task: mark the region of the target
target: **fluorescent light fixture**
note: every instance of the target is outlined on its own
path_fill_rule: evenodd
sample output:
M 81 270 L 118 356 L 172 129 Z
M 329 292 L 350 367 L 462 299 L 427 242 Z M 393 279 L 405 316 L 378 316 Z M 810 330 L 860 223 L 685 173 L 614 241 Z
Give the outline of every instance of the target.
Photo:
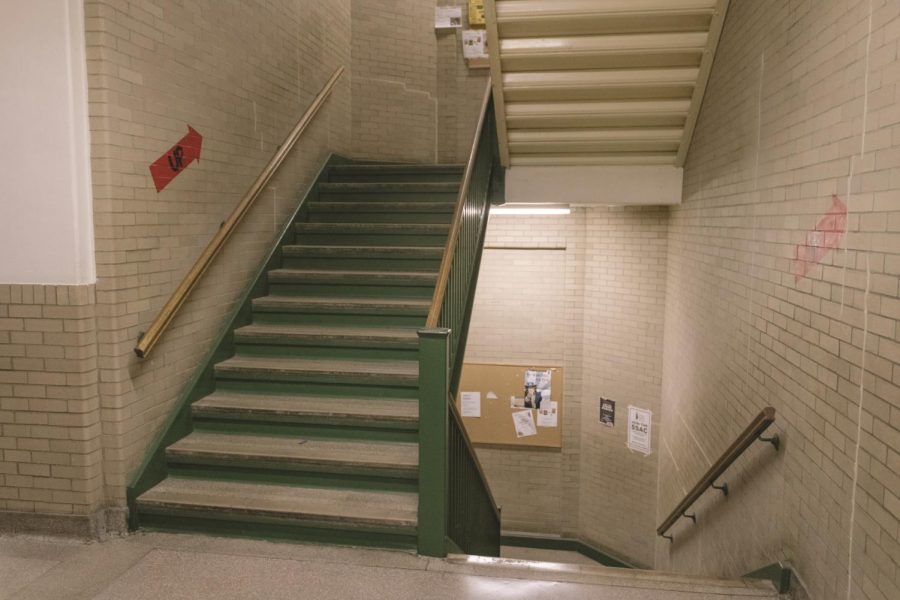
M 520 206 L 502 206 L 490 209 L 490 215 L 567 215 L 571 213 L 570 208 L 566 207 L 531 207 L 518 205 Z

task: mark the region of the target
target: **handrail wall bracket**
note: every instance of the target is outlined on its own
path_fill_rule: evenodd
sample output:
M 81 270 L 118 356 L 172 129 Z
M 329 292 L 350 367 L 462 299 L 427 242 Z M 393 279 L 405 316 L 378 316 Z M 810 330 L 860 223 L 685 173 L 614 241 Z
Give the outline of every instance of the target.
M 779 435 L 775 434 L 769 437 L 764 437 L 760 436 L 758 439 L 759 441 L 766 442 L 772 444 L 776 451 L 780 450 L 780 440 Z

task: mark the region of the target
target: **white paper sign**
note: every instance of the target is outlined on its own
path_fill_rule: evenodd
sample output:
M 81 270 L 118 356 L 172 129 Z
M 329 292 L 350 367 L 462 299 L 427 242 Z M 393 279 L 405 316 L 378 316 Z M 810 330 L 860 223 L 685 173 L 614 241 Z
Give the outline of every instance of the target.
M 481 393 L 477 391 L 473 392 L 460 392 L 461 404 L 461 415 L 464 417 L 481 417 Z
M 516 432 L 517 438 L 532 436 L 537 435 L 537 431 L 531 410 L 525 410 L 512 413 L 512 416 Z
M 465 59 L 487 58 L 486 45 L 486 32 L 482 29 L 471 29 L 462 31 L 462 37 L 463 55 Z
M 457 28 L 461 28 L 462 24 L 462 8 L 451 6 L 441 6 L 435 8 L 435 29 Z
M 628 406 L 628 432 L 627 445 L 629 449 L 648 455 L 651 453 L 651 427 L 652 411 L 643 409 L 632 406 Z
M 487 399 L 490 400 L 496 400 L 499 398 L 498 397 L 493 391 L 489 391 L 486 396 Z
M 537 425 L 539 427 L 558 427 L 558 405 L 556 401 L 545 401 L 542 405 L 541 409 L 538 410 Z

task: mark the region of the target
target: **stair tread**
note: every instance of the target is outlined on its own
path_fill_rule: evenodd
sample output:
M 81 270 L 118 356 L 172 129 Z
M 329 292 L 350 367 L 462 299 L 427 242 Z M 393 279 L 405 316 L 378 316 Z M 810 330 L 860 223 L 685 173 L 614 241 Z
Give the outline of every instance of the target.
M 415 212 L 425 212 L 426 210 L 442 212 L 452 212 L 456 204 L 455 200 L 439 201 L 421 201 L 413 203 L 406 201 L 332 201 L 318 201 L 310 203 L 310 209 L 314 212 L 373 212 L 392 211 Z
M 402 233 L 448 233 L 451 225 L 439 223 L 356 223 L 350 222 L 322 223 L 314 222 L 312 223 L 295 223 L 297 228 L 308 231 L 321 231 L 332 232 L 336 230 L 343 230 L 355 232 L 366 231 L 377 231 L 394 232 L 398 230 Z
M 335 173 L 344 172 L 351 173 L 370 172 L 385 173 L 436 172 L 457 171 L 461 174 L 466 165 L 455 163 L 413 164 L 383 163 L 369 163 L 367 164 L 353 164 L 333 165 L 329 167 L 329 171 Z
M 201 456 L 240 459 L 264 459 L 268 462 L 323 463 L 339 463 L 343 465 L 369 469 L 390 467 L 414 470 L 418 464 L 418 445 L 409 443 L 376 443 L 361 441 L 327 440 L 297 437 L 283 437 L 214 433 L 195 431 L 167 448 L 167 455 L 178 456 Z
M 692 594 L 710 594 L 721 595 L 725 598 L 763 597 L 779 598 L 770 581 L 750 579 L 709 577 L 654 570 L 609 567 L 596 564 L 579 564 L 526 560 L 511 558 L 491 558 L 485 557 L 476 564 L 472 563 L 470 556 L 462 554 L 449 554 L 446 559 L 446 565 L 463 565 L 474 573 L 498 577 L 521 577 L 523 572 L 528 572 L 531 577 L 544 578 L 565 582 L 576 582 L 651 590 L 664 590 L 688 592 Z
M 276 396 L 245 394 L 231 394 L 223 392 L 215 392 L 193 403 L 194 412 L 212 412 L 244 414 L 249 413 L 266 414 L 276 416 L 356 417 L 374 421 L 391 420 L 418 421 L 418 402 L 401 399 L 395 400 L 341 397 L 297 396 Z
M 281 373 L 365 374 L 391 376 L 416 379 L 418 375 L 418 362 L 413 360 L 367 359 L 325 359 L 237 356 L 221 362 L 215 366 L 216 371 L 239 370 L 256 370 L 273 371 Z
M 308 269 L 301 269 L 282 268 L 269 270 L 269 277 L 276 280 L 288 278 L 336 278 L 363 279 L 411 279 L 436 280 L 437 276 L 436 270 L 432 271 L 376 271 L 372 270 Z
M 443 247 L 423 246 L 351 246 L 301 245 L 287 245 L 282 248 L 284 254 L 290 256 L 302 255 L 351 256 L 362 256 L 381 257 L 398 255 L 403 256 L 411 255 L 426 256 L 436 258 L 441 258 L 444 251 Z
M 305 297 L 301 298 L 289 296 L 266 296 L 255 299 L 255 301 L 264 301 L 268 303 L 289 305 L 292 304 L 305 304 L 324 305 L 339 304 L 343 305 L 348 304 L 364 306 L 371 305 L 425 307 L 429 307 L 431 302 L 430 299 L 409 298 L 382 298 L 352 297 Z
M 415 527 L 417 520 L 418 494 L 412 493 L 302 487 L 179 478 L 170 476 L 138 498 L 138 504 L 144 507 L 193 509 L 215 509 L 236 513 L 304 520 L 329 521 L 351 525 L 375 525 L 399 527 Z
M 357 297 L 307 297 L 285 296 L 265 296 L 253 300 L 252 305 L 255 310 L 269 311 L 284 310 L 302 311 L 306 310 L 319 313 L 352 313 L 357 312 L 380 313 L 388 314 L 394 312 L 409 313 L 415 315 L 426 314 L 430 307 L 430 299 L 421 298 L 379 298 Z
M 323 182 L 319 184 L 320 192 L 362 193 L 385 192 L 411 193 L 420 192 L 457 192 L 460 186 L 460 182 Z
M 378 340 L 393 341 L 397 340 L 417 342 L 418 336 L 416 327 L 375 327 L 312 325 L 299 324 L 252 324 L 240 328 L 235 331 L 237 337 L 279 337 L 350 338 L 360 338 L 370 340 Z

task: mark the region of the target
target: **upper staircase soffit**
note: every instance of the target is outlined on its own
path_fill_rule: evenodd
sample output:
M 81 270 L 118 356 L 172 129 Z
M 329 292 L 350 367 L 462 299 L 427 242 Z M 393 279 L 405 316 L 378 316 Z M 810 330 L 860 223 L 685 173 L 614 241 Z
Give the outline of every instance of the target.
M 530 165 L 684 165 L 730 0 L 486 0 L 487 33 L 503 166 Z

